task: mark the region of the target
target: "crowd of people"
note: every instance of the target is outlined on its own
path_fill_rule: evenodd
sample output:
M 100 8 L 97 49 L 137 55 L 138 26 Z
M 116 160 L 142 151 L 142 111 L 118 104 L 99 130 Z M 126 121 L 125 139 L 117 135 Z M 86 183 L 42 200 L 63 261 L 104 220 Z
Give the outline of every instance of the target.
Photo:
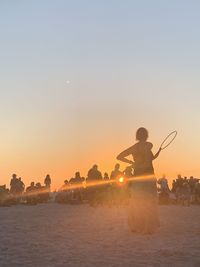
M 171 191 L 169 188 L 167 180 L 165 176 L 158 180 L 158 184 L 160 185 L 159 191 L 160 191 L 159 195 L 160 203 L 162 204 L 175 203 L 185 205 L 196 204 L 200 204 L 200 179 L 196 178 L 192 176 L 188 177 L 183 177 L 179 174 L 176 179 L 173 179 Z
M 66 180 L 64 184 L 59 191 L 56 197 L 56 201 L 60 203 L 64 203 L 81 202 L 88 201 L 93 205 L 100 203 L 105 203 L 109 204 L 118 203 L 127 203 L 127 199 L 129 198 L 130 194 L 129 186 L 131 183 L 133 175 L 133 170 L 131 166 L 129 166 L 123 171 L 120 170 L 120 165 L 116 164 L 113 170 L 110 175 L 107 173 L 102 174 L 98 169 L 98 165 L 95 165 L 88 171 L 87 178 L 82 177 L 79 172 L 76 173 L 74 178 L 69 179 L 71 180 Z M 196 204 L 200 204 L 200 186 L 199 179 L 195 178 L 192 176 L 189 178 L 179 175 L 173 181 L 171 189 L 168 184 L 168 179 L 164 176 L 157 180 L 157 184 L 158 198 L 159 204 L 178 204 L 185 205 Z
M 127 203 L 130 193 L 129 186 L 133 176 L 133 170 L 131 166 L 122 171 L 120 169 L 120 165 L 116 164 L 110 175 L 106 172 L 102 175 L 97 166 L 96 163 L 88 172 L 86 177 L 81 176 L 80 172 L 76 172 L 74 177 L 65 180 L 63 185 L 55 195 L 55 201 L 58 203 L 86 203 L 88 202 L 93 206 L 106 203 L 109 205 Z M 0 186 L 0 206 L 18 204 L 20 203 L 34 205 L 40 203 L 45 203 L 50 200 L 51 184 L 51 179 L 50 175 L 46 175 L 43 186 L 40 182 L 31 182 L 29 186 L 25 188 L 25 185 L 21 178 L 14 174 L 13 173 L 10 183 L 10 190 L 4 185 Z M 179 204 L 183 205 L 200 204 L 200 179 L 195 178 L 192 176 L 189 178 L 178 175 L 176 179 L 173 180 L 171 190 L 168 184 L 168 179 L 164 176 L 157 180 L 158 198 L 160 204 Z
M 33 182 L 31 182 L 29 186 L 26 189 L 24 183 L 21 178 L 16 176 L 18 175 L 14 174 L 13 173 L 10 183 L 10 189 L 6 188 L 6 185 L 0 186 L 0 206 L 8 206 L 16 204 L 28 204 L 35 205 L 35 204 L 48 202 L 49 198 L 50 200 L 50 195 L 51 179 L 50 175 L 46 175 L 45 179 L 44 180 L 44 185 L 40 185 L 42 184 L 38 182 L 37 183 Z

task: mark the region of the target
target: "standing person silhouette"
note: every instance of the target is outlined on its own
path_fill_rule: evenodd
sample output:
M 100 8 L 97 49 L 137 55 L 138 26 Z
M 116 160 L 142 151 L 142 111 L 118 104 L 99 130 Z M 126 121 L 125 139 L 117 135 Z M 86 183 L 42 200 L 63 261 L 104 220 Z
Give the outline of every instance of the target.
M 157 193 L 156 180 L 154 172 L 153 164 L 153 160 L 157 158 L 161 150 L 161 148 L 154 156 L 151 150 L 153 146 L 151 142 L 147 142 L 148 136 L 148 130 L 142 127 L 137 130 L 136 135 L 136 139 L 138 142 L 129 148 L 120 153 L 117 157 L 117 159 L 126 163 L 132 164 L 134 171 L 133 180 L 130 185 L 131 189 L 131 198 L 129 210 L 128 221 L 129 226 L 131 231 L 134 232 L 144 233 L 147 234 L 152 233 L 156 230 L 159 225 L 159 222 L 157 208 Z M 132 156 L 134 161 L 128 159 L 127 156 Z
M 46 187 L 50 189 L 51 183 L 51 178 L 49 174 L 47 174 L 44 180 L 44 183 Z

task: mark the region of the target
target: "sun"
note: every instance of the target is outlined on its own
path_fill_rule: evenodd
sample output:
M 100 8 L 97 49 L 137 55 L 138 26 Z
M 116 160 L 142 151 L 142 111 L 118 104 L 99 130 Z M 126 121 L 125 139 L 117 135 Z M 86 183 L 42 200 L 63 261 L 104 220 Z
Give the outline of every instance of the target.
M 124 181 L 124 177 L 120 177 L 119 180 L 120 183 L 123 183 Z

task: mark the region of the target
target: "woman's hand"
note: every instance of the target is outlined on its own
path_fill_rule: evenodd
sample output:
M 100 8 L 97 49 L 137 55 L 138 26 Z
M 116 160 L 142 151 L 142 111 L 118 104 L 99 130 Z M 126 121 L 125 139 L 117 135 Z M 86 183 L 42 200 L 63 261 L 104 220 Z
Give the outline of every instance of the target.
M 153 160 L 157 158 L 159 155 L 162 149 L 161 147 L 160 147 L 157 153 L 153 156 Z

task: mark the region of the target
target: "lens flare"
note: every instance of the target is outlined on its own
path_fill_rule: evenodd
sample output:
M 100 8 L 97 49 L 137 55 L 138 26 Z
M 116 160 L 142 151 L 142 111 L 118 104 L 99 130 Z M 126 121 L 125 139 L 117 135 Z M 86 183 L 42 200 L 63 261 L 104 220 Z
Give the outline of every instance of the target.
M 120 177 L 119 180 L 120 183 L 123 183 L 124 181 L 124 177 Z

